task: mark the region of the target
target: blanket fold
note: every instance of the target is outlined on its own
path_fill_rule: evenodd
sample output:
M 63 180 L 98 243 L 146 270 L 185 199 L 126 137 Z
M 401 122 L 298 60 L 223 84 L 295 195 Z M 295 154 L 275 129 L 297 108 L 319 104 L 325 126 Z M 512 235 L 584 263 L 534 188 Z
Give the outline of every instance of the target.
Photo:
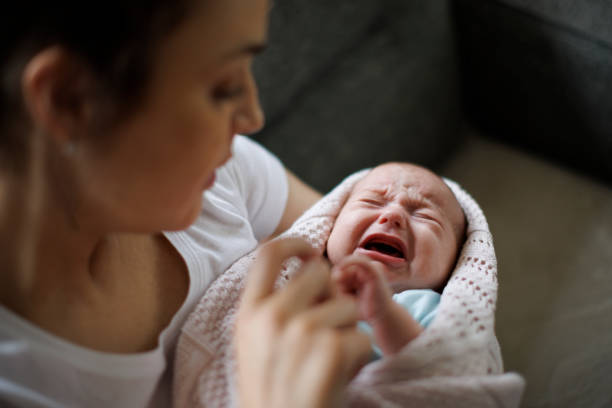
M 484 215 L 476 201 L 455 182 L 444 179 L 462 207 L 467 219 L 467 237 L 454 270 L 443 291 L 436 316 L 427 329 L 397 354 L 372 362 L 363 368 L 347 389 L 348 406 L 371 407 L 518 407 L 524 386 L 524 380 L 517 374 L 504 372 L 500 349 L 493 329 L 497 294 L 497 264 L 491 235 Z M 238 406 L 234 381 L 235 363 L 232 346 L 233 323 L 248 270 L 257 254 L 256 250 L 236 261 L 230 268 L 212 283 L 186 322 L 178 341 L 175 362 L 173 396 L 174 406 L 229 407 Z M 306 240 L 322 254 L 336 218 L 354 186 L 370 170 L 363 170 L 348 177 L 297 220 L 290 229 L 279 237 L 300 237 Z M 275 286 L 281 288 L 299 268 L 300 261 L 293 259 L 286 262 Z

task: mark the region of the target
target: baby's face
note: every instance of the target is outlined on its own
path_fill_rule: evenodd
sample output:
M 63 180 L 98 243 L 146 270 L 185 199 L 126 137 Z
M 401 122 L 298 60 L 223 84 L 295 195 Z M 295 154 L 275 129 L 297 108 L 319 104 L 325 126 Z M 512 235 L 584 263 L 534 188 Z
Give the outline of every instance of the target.
M 339 215 L 328 240 L 327 254 L 333 265 L 350 254 L 361 254 L 383 264 L 386 277 L 395 292 L 418 288 L 438 288 L 446 279 L 454 264 L 465 226 L 464 215 L 455 197 L 442 180 L 430 171 L 414 165 L 394 163 L 377 167 L 357 184 Z

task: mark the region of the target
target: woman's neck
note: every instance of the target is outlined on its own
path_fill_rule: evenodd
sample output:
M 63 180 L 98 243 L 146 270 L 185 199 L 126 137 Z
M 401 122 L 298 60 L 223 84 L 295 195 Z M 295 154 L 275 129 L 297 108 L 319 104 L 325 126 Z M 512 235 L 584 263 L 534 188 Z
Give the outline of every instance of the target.
M 22 176 L 5 172 L 0 175 L 0 258 L 3 268 L 0 278 L 0 303 L 20 314 L 27 316 L 37 310 L 41 310 L 59 296 L 66 297 L 73 294 L 84 294 L 91 285 L 90 265 L 97 248 L 103 240 L 103 235 L 79 230 L 54 193 L 53 187 L 38 164 L 33 166 Z

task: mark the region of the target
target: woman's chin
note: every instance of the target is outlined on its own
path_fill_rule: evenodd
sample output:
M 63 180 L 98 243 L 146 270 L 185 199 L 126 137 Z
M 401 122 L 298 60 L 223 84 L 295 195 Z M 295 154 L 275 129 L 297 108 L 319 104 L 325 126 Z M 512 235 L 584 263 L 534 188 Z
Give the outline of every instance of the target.
M 214 185 L 216 179 L 216 175 L 214 171 L 212 174 L 207 180 L 204 185 L 204 188 L 202 189 L 206 190 L 210 188 Z
M 171 220 L 168 224 L 163 230 L 168 231 L 178 231 L 183 230 L 191 226 L 196 220 L 201 212 L 202 200 L 201 195 L 198 200 L 194 200 L 193 204 L 189 208 L 179 212 L 183 215 L 181 217 L 177 217 Z M 175 215 L 179 214 L 178 210 Z

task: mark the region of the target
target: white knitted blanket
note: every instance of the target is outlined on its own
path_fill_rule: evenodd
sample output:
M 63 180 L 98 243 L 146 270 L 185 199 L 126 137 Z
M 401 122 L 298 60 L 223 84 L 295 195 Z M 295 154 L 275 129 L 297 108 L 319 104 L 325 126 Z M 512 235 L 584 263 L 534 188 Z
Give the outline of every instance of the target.
M 467 238 L 453 273 L 442 294 L 436 316 L 427 329 L 397 354 L 367 364 L 347 388 L 348 405 L 358 407 L 518 407 L 524 387 L 524 380 L 517 374 L 504 372 L 499 346 L 494 331 L 494 320 L 497 292 L 497 265 L 491 236 L 485 217 L 475 200 L 454 182 L 445 180 L 461 204 L 467 219 Z M 238 403 L 234 380 L 235 364 L 232 345 L 233 324 L 248 269 L 256 256 L 256 250 L 238 260 L 210 286 L 182 329 L 177 348 L 174 371 L 173 400 L 176 407 L 237 407 Z M 364 170 L 350 176 L 305 213 L 282 237 L 303 237 L 323 254 L 329 233 L 339 212 L 353 187 L 369 170 Z M 299 267 L 299 261 L 293 259 L 286 263 L 276 284 L 280 288 Z

